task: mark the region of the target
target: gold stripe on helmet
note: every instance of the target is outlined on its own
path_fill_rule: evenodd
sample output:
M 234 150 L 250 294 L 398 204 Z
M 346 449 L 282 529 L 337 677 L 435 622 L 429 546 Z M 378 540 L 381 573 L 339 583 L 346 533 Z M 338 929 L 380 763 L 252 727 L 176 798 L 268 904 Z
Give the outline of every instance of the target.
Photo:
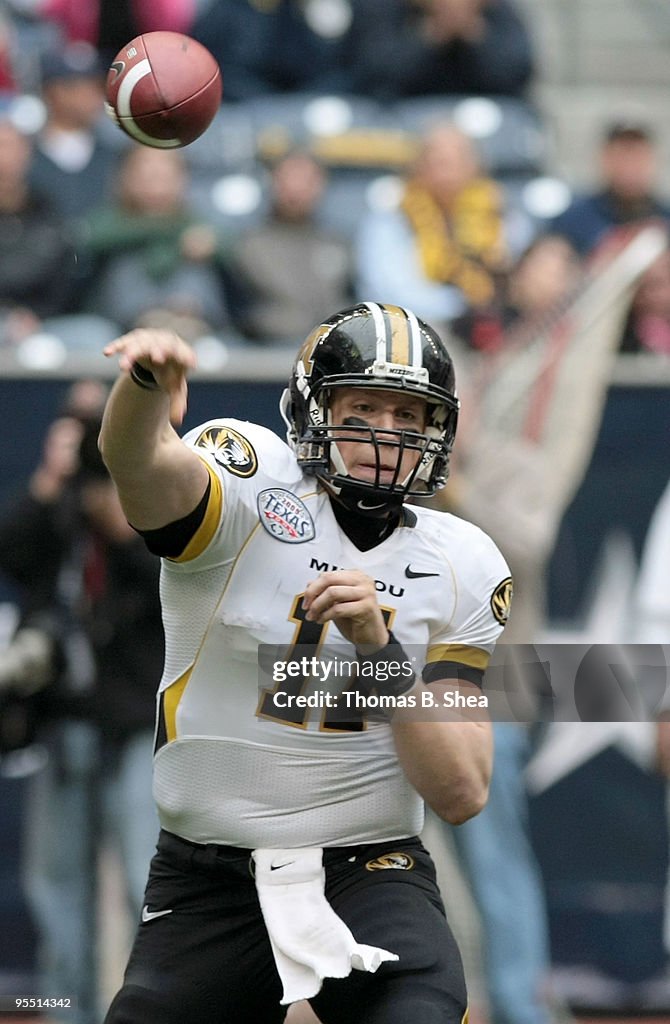
M 390 344 L 389 362 L 402 365 L 411 365 L 410 338 L 410 326 L 406 311 L 401 307 L 384 303 L 381 307 L 387 315 L 391 333 Z

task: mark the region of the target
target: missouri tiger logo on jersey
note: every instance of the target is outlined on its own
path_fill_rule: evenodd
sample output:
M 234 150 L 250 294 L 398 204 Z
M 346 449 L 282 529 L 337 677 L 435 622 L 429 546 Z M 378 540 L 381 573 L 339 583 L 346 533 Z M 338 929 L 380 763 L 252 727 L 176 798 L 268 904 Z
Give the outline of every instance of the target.
M 415 863 L 414 859 L 410 855 L 403 852 L 392 852 L 394 853 L 385 854 L 373 860 L 367 862 L 365 866 L 368 871 L 393 870 L 403 870 L 408 871 L 413 869 Z
M 511 609 L 512 598 L 513 594 L 513 581 L 510 576 L 499 583 L 491 596 L 490 603 L 495 620 L 503 626 L 507 623 Z
M 255 450 L 249 441 L 241 434 L 232 428 L 227 427 L 209 427 L 202 432 L 196 442 L 196 447 L 201 448 L 209 454 L 213 456 L 216 462 L 234 475 L 245 478 L 251 477 L 257 472 L 258 462 Z

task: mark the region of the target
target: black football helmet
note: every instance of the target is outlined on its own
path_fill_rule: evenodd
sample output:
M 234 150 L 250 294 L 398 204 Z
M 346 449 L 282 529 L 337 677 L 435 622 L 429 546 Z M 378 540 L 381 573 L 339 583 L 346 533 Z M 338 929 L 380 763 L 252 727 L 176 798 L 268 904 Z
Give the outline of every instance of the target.
M 437 332 L 407 309 L 393 305 L 366 302 L 337 313 L 312 330 L 297 355 L 289 384 L 282 397 L 281 410 L 288 427 L 287 439 L 304 471 L 315 475 L 346 503 L 366 513 L 400 503 L 406 498 L 432 495 L 446 483 L 450 453 L 454 442 L 459 407 L 452 361 Z M 427 402 L 427 422 L 424 433 L 404 429 L 380 430 L 355 418 L 343 423 L 333 423 L 329 403 L 335 388 L 382 388 L 416 396 Z M 337 442 L 367 439 L 375 451 L 377 471 L 374 480 L 364 481 L 349 476 Z M 380 446 L 397 449 L 396 471 L 391 481 L 381 481 Z M 404 480 L 399 478 L 402 456 L 407 450 L 419 453 L 415 467 Z

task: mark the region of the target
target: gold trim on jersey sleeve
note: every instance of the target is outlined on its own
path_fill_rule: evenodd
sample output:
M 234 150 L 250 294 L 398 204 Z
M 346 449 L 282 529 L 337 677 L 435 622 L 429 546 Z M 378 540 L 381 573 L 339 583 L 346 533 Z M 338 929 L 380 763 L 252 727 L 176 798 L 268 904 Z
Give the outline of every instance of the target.
M 462 644 L 442 644 L 429 647 L 427 655 L 426 664 L 443 661 L 456 662 L 476 669 L 485 670 L 488 665 L 490 658 L 489 653 L 481 649 Z
M 163 710 L 165 723 L 167 742 L 171 742 L 177 738 L 176 727 L 176 716 L 177 710 L 187 684 L 190 678 L 194 667 L 192 664 L 186 671 L 165 689 L 163 701 Z
M 211 541 L 219 524 L 223 502 L 223 489 L 220 478 L 208 463 L 202 459 L 210 475 L 211 485 L 209 498 L 204 518 L 193 536 L 181 554 L 169 560 L 178 563 L 183 563 L 193 560 L 203 552 Z

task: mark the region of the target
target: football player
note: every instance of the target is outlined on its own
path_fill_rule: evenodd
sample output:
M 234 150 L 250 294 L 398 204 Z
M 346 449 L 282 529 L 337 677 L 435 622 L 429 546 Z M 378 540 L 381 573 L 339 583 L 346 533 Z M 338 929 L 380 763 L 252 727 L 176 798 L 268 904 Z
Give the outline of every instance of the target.
M 163 562 L 161 585 L 167 652 L 158 699 L 154 783 L 162 830 L 124 983 L 110 1009 L 106 1024 L 162 1024 L 167 1021 L 266 1024 L 283 1021 L 287 1004 L 308 997 L 323 1024 L 462 1024 L 468 1009 L 459 953 L 448 926 L 431 859 L 419 840 L 424 800 L 445 820 L 455 825 L 478 813 L 486 800 L 492 757 L 491 726 L 481 712 L 445 711 L 448 696 L 467 694 L 477 707 L 483 674 L 510 607 L 511 583 L 507 566 L 493 542 L 475 526 L 445 513 L 408 503 L 444 486 L 459 413 L 452 362 L 438 334 L 406 308 L 368 302 L 340 312 L 316 327 L 299 350 L 282 403 L 289 443 L 254 423 L 216 418 L 179 438 L 193 351 L 172 332 L 135 329 L 106 348 L 123 370 L 107 404 L 100 444 L 129 520 Z M 338 659 L 354 667 L 353 678 L 322 681 Z

